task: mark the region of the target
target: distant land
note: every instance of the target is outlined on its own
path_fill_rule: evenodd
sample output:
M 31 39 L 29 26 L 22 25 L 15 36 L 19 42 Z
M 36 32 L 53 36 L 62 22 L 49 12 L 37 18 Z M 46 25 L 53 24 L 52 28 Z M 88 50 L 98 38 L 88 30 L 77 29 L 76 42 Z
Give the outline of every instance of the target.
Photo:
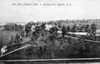
M 74 24 L 72 23 L 79 24 L 83 24 L 81 23 L 85 24 L 89 24 L 93 23 L 100 24 L 100 19 L 85 19 L 73 20 L 68 19 L 66 20 L 49 20 L 51 21 L 58 22 L 67 23 Z M 2 22 L 4 21 L 0 22 L 0 25 L 5 25 L 7 23 L 13 23 L 20 24 L 24 25 L 29 22 L 33 22 L 35 21 L 22 22 Z M 50 22 L 48 21 L 36 21 L 39 22 Z
M 8 23 L 14 23 L 24 25 L 29 22 L 0 22 L 0 25 L 4 25 Z

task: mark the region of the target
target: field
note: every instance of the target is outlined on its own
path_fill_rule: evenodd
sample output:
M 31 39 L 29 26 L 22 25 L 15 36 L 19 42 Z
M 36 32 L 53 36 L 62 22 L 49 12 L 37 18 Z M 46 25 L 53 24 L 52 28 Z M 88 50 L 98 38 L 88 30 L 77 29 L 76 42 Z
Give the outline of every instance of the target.
M 0 30 L 0 48 L 4 45 L 9 45 L 9 43 L 11 39 L 12 35 L 14 40 L 15 34 L 19 33 L 21 32 L 10 31 Z

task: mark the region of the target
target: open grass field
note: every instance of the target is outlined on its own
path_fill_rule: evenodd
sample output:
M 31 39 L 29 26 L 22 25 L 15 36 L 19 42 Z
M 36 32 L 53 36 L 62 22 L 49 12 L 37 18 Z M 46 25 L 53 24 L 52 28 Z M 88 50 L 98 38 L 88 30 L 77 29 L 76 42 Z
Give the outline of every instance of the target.
M 20 33 L 21 32 L 12 31 L 0 30 L 0 47 L 2 47 L 4 45 L 9 45 L 9 44 L 11 40 L 12 35 L 14 40 L 16 34 Z

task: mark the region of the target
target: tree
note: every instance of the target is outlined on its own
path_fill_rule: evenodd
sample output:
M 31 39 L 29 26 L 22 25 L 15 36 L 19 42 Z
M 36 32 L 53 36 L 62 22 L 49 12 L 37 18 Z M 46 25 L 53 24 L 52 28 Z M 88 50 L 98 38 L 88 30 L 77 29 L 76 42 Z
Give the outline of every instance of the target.
M 89 34 L 90 30 L 90 26 L 89 25 L 85 25 L 85 32 L 88 32 Z
M 41 26 L 44 31 L 45 27 L 46 29 L 45 24 L 44 22 Z
M 15 30 L 17 24 L 13 23 L 9 23 L 5 25 L 4 26 L 4 30 Z
M 93 40 L 96 40 L 96 28 L 97 30 L 96 24 L 91 24 L 91 35 L 93 38 Z
M 92 34 L 95 34 L 96 32 L 96 28 L 97 30 L 96 24 L 91 24 L 91 30 Z
M 58 30 L 58 28 L 57 27 L 54 27 L 50 28 L 49 32 L 52 34 L 56 33 Z
M 61 28 L 61 24 L 62 23 L 58 22 L 58 28 Z
M 76 28 L 77 28 L 76 24 L 74 24 L 71 30 L 71 32 L 76 32 Z
M 62 29 L 62 36 L 64 37 L 65 36 L 67 31 L 65 26 L 63 26 Z
M 42 26 L 36 26 L 35 29 L 36 34 L 39 34 L 42 28 L 40 27 Z
M 25 30 L 27 37 L 29 33 L 30 31 L 31 33 L 31 28 L 33 24 L 34 26 L 34 23 L 32 22 L 30 22 L 25 25 Z
M 69 33 L 70 31 L 70 26 L 66 26 L 68 27 L 66 28 Z
M 17 44 L 21 42 L 21 40 L 22 40 L 20 35 L 18 34 L 16 34 L 15 39 L 15 43 Z
M 9 30 L 18 31 L 22 31 L 24 27 L 22 26 L 24 25 L 19 25 L 15 23 L 9 23 L 5 25 L 4 26 L 4 30 Z

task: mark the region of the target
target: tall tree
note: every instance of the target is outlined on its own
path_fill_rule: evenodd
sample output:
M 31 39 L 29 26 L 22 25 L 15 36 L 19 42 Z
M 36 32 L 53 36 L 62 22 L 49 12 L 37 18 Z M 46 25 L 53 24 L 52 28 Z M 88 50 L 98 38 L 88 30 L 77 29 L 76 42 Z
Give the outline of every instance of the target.
M 34 26 L 34 22 L 30 22 L 26 24 L 25 27 L 25 31 L 28 37 L 29 32 L 31 32 L 31 28 L 33 24 Z
M 91 24 L 91 35 L 93 38 L 91 39 L 96 40 L 96 28 L 97 30 L 96 24 L 92 23 L 94 24 Z
M 85 32 L 89 32 L 90 30 L 90 26 L 89 25 L 85 25 L 84 30 L 85 28 Z
M 97 27 L 96 24 L 92 23 L 94 24 L 91 24 L 91 30 L 92 34 L 95 34 L 96 32 Z
M 62 29 L 62 36 L 64 37 L 65 36 L 67 31 L 65 26 L 63 26 Z

